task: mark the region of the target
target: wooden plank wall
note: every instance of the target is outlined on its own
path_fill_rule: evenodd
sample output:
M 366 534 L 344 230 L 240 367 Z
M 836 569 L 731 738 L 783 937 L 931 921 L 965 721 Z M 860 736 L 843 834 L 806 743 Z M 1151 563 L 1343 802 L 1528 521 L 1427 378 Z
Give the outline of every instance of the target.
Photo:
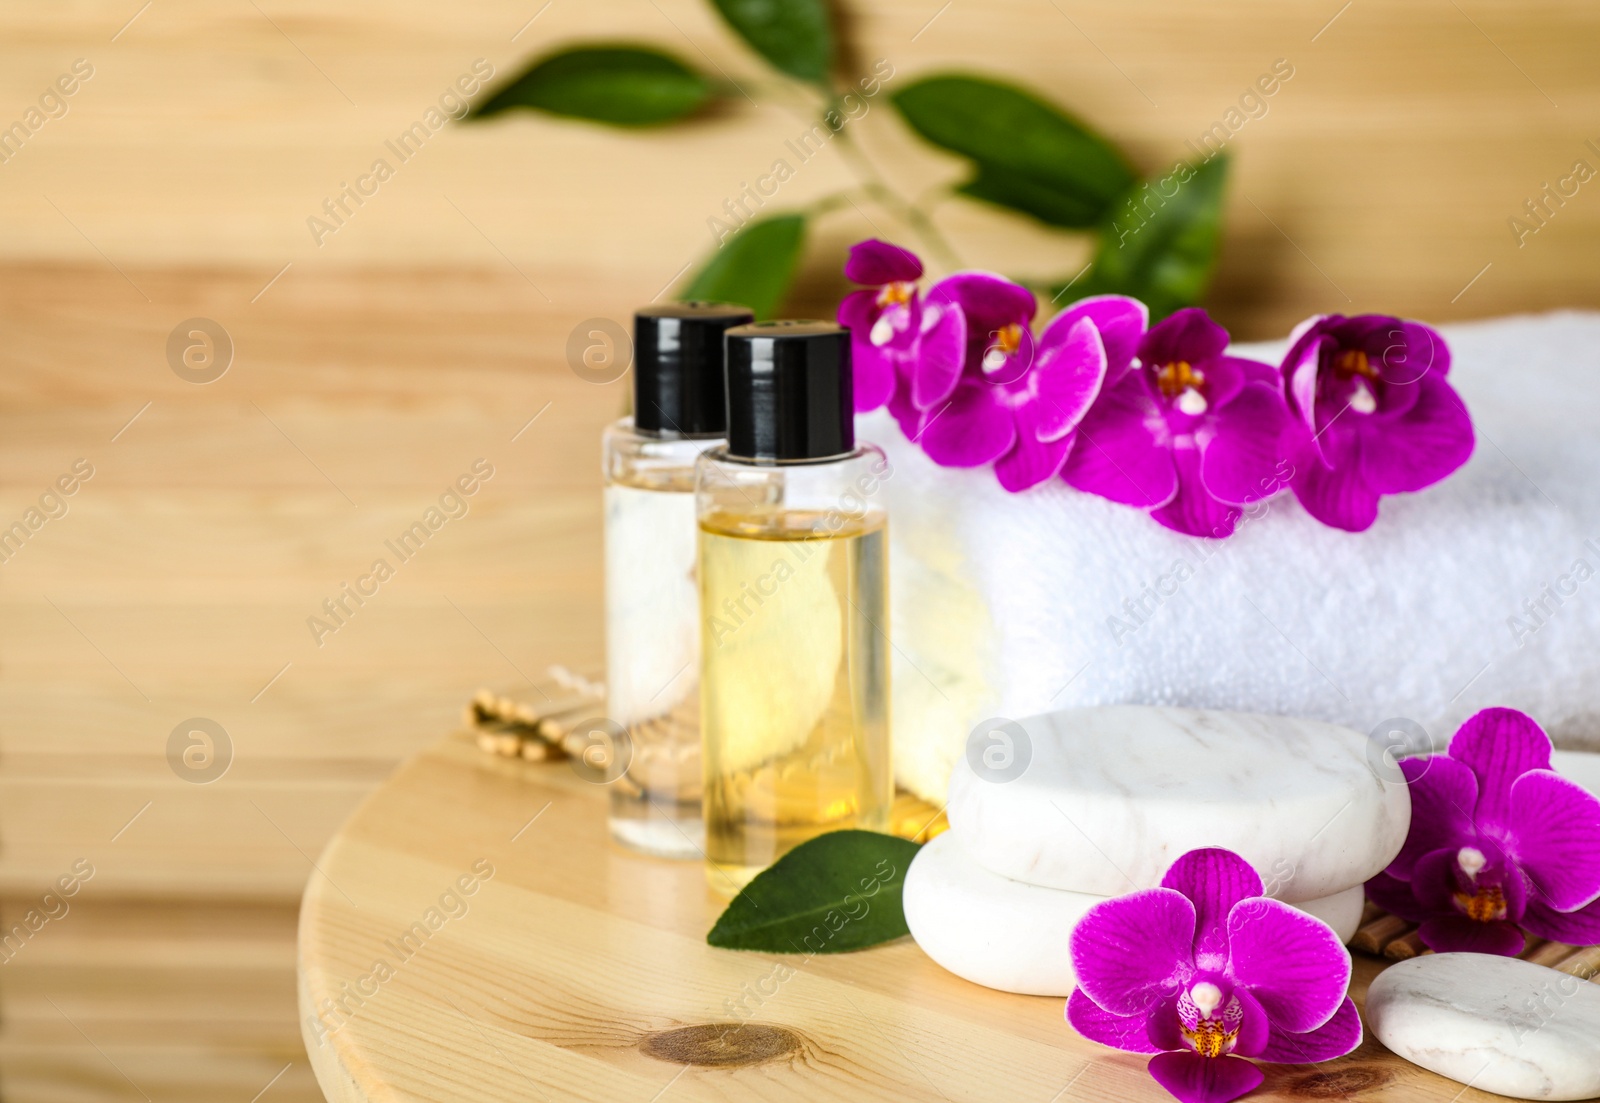
M 397 761 L 445 731 L 478 683 L 514 685 L 552 660 L 593 661 L 600 655 L 596 433 L 621 408 L 623 384 L 586 384 L 567 368 L 564 342 L 581 319 L 626 316 L 712 244 L 705 220 L 803 126 L 781 88 L 693 0 L 489 0 L 473 5 L 265 0 L 80 0 L 0 8 L 0 126 L 19 117 L 81 57 L 94 73 L 0 168 L 0 529 L 17 520 L 82 459 L 94 472 L 0 569 L 0 924 L 9 932 L 81 861 L 95 873 L 0 965 L 0 1092 L 6 1100 L 196 1099 L 315 1098 L 293 1020 L 293 908 L 322 843 Z M 1437 319 L 1598 302 L 1600 207 L 1589 182 L 1519 248 L 1506 221 L 1600 139 L 1599 10 L 1575 0 L 1506 6 L 1471 0 L 1123 4 L 1066 0 L 847 3 L 853 57 L 890 60 L 900 80 L 950 65 L 1007 74 L 1041 88 L 1119 138 L 1151 169 L 1179 154 L 1280 57 L 1296 74 L 1230 141 L 1238 172 L 1215 305 L 1242 335 L 1270 335 L 1312 310 L 1386 308 Z M 533 117 L 442 130 L 338 231 L 316 244 L 305 221 L 480 56 L 502 71 L 557 42 L 600 36 L 652 39 L 740 82 L 753 99 L 671 134 L 624 135 Z M 306 622 L 480 458 L 495 468 L 469 505 L 319 646 Z M 1081 242 L 953 200 L 936 213 L 968 261 L 1023 274 L 1076 271 Z M 956 177 L 957 165 L 915 145 L 880 104 L 856 125 L 886 173 L 910 192 Z M 881 210 L 834 214 L 814 238 L 797 307 L 826 310 L 842 245 L 859 235 L 903 231 Z M 168 334 L 196 315 L 220 322 L 237 350 L 228 374 L 207 386 L 181 381 L 167 363 Z M 234 746 L 228 773 L 201 786 L 168 761 L 169 733 L 194 716 L 220 723 Z M 804 167 L 778 198 L 798 206 L 850 185 L 831 151 Z
M 286 262 L 305 268 L 366 263 L 502 266 L 508 256 L 542 288 L 538 303 L 566 316 L 622 309 L 652 295 L 713 243 L 706 221 L 806 125 L 791 111 L 798 94 L 768 76 L 698 0 L 488 0 L 472 5 L 352 0 L 333 9 L 310 0 L 156 0 L 146 9 L 125 0 L 82 0 L 66 5 L 9 5 L 0 16 L 0 116 L 19 115 L 81 57 L 96 73 L 0 170 L 6 255 L 89 261 L 242 265 L 265 281 Z M 1315 309 L 1382 307 L 1436 319 L 1594 302 L 1600 273 L 1589 261 L 1600 221 L 1590 182 L 1519 248 L 1507 221 L 1583 157 L 1600 170 L 1600 86 L 1591 59 L 1600 35 L 1600 10 L 1579 0 L 1494 4 L 1479 0 L 1238 0 L 1220 5 L 1154 0 L 1134 6 L 1109 0 L 854 0 L 843 4 L 855 68 L 886 59 L 900 81 L 952 66 L 1012 76 L 1047 93 L 1120 140 L 1146 169 L 1163 168 L 1220 120 L 1280 57 L 1295 74 L 1228 142 L 1237 162 L 1219 304 L 1246 336 L 1268 335 Z M 439 131 L 337 232 L 317 244 L 306 222 L 481 57 L 501 75 L 558 42 L 600 37 L 652 40 L 746 89 L 717 118 L 669 131 L 630 135 L 528 116 Z M 1077 271 L 1078 241 L 957 200 L 938 212 L 968 262 L 1028 275 Z M 855 125 L 888 175 L 910 192 L 959 176 L 955 162 L 920 148 L 881 102 Z M 839 245 L 864 232 L 900 230 L 882 211 L 844 209 L 816 242 L 812 304 L 826 296 Z M 851 182 L 832 152 L 803 166 L 772 202 L 800 207 Z M 608 290 L 596 299 L 574 297 L 568 289 L 592 277 Z

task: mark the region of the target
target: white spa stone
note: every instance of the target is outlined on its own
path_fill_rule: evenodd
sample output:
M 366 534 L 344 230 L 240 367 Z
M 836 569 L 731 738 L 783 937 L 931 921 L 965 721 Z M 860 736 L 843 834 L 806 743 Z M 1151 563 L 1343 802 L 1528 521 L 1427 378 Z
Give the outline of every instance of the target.
M 1069 951 L 1069 933 L 1084 913 L 1104 897 L 1028 885 L 989 872 L 967 855 L 953 832 L 945 832 L 925 845 L 912 862 L 906 876 L 903 903 L 907 923 L 916 942 L 937 964 L 971 982 L 1008 992 L 1066 997 L 1076 984 Z M 1326 899 L 1294 905 L 1332 925 L 1343 941 L 1353 936 L 1361 918 L 1363 891 L 1359 885 Z
M 1438 1074 L 1482 1090 L 1521 1099 L 1576 1100 L 1600 1097 L 1600 985 L 1518 959 L 1478 954 L 1450 953 L 1417 957 L 1389 967 L 1371 983 L 1366 1002 L 1366 1021 L 1371 1032 L 1394 1053 Z
M 1318 899 L 1364 882 L 1383 869 L 1401 849 L 1409 824 L 1411 800 L 1399 773 L 1379 774 L 1364 736 L 1346 728 L 1294 718 L 1175 708 L 1112 706 L 1058 711 L 1020 721 L 1021 736 L 975 732 L 974 752 L 959 759 L 950 781 L 948 819 L 970 854 L 991 871 L 1029 884 L 1107 896 L 1156 886 L 1173 861 L 1195 847 L 1220 846 L 1240 854 L 1288 902 Z M 986 761 L 986 739 L 1008 744 Z
M 1342 943 L 1347 943 L 1354 937 L 1360 926 L 1365 904 L 1365 885 L 1355 885 L 1341 892 L 1313 900 L 1296 903 L 1292 906 L 1321 920 L 1334 930 Z

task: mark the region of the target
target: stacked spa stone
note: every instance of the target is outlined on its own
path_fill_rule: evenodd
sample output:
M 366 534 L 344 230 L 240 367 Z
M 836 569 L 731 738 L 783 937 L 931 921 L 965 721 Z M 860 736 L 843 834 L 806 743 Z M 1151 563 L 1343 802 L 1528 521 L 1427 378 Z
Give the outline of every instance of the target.
M 1261 874 L 1267 893 L 1324 920 L 1348 941 L 1363 913 L 1363 884 L 1395 858 L 1405 839 L 1411 814 L 1408 790 L 1393 762 L 1358 732 L 1322 723 L 1281 717 L 1185 709 L 1121 706 L 1064 710 L 1017 722 L 995 720 L 979 726 L 952 775 L 947 813 L 952 828 L 923 847 L 907 872 L 903 909 L 917 944 L 943 967 L 975 983 L 1015 993 L 1067 996 L 1076 984 L 1067 945 L 1071 930 L 1086 910 L 1106 897 L 1157 887 L 1170 864 L 1188 850 L 1215 845 L 1241 854 Z

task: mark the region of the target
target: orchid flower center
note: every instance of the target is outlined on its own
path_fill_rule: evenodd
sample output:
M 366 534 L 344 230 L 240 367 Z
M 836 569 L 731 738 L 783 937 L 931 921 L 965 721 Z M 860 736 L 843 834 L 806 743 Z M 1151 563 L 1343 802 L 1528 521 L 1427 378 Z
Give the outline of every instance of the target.
M 1507 915 L 1507 905 L 1501 885 L 1477 885 L 1477 877 L 1487 864 L 1487 859 L 1481 850 L 1473 847 L 1462 847 L 1457 856 L 1457 865 L 1473 884 L 1474 891 L 1470 893 L 1458 891 L 1454 894 L 1455 903 L 1470 919 L 1481 922 L 1503 921 Z
M 1359 349 L 1346 349 L 1339 352 L 1334 359 L 1334 368 L 1344 375 L 1360 376 L 1375 381 L 1379 378 L 1378 370 L 1373 366 L 1367 353 Z
M 1230 998 L 1224 1008 L 1222 992 L 1218 986 L 1201 980 L 1180 997 L 1178 1004 L 1181 1036 L 1202 1057 L 1218 1057 L 1231 1052 L 1236 1044 L 1243 1012 L 1238 998 Z
M 870 330 L 869 339 L 873 345 L 881 347 L 893 341 L 898 333 L 906 329 L 910 321 L 909 311 L 905 309 L 894 310 L 893 307 L 907 307 L 915 293 L 915 283 L 901 281 L 888 283 L 882 287 L 876 299 L 880 312 Z
M 1194 416 L 1204 413 L 1209 405 L 1203 393 L 1205 375 L 1186 361 L 1171 361 L 1157 370 L 1156 379 L 1163 395 L 1183 413 Z
M 1359 414 L 1371 414 L 1377 410 L 1377 399 L 1371 384 L 1380 380 L 1380 374 L 1365 351 L 1358 349 L 1342 349 L 1333 358 L 1333 367 L 1338 378 L 1348 381 L 1351 385 L 1348 393 L 1347 408 Z
M 1362 414 L 1370 414 L 1376 411 L 1377 405 L 1376 398 L 1371 389 L 1364 380 L 1356 379 L 1349 400 L 1349 407 L 1356 412 Z
M 1022 342 L 1022 327 L 1016 324 L 1007 324 L 994 333 L 994 342 L 986 349 L 982 359 L 983 371 L 993 372 L 1004 366 L 1008 358 L 1019 350 Z
M 909 304 L 915 292 L 915 283 L 908 281 L 889 282 L 882 286 L 876 300 L 877 305 L 882 309 L 892 305 L 904 306 Z

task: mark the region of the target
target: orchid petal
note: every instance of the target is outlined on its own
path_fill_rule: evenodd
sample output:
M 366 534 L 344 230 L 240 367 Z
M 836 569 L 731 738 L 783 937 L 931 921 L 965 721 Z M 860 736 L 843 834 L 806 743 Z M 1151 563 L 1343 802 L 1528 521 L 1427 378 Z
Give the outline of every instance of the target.
M 876 292 L 869 290 L 856 290 L 846 294 L 841 300 L 836 313 L 836 319 L 839 325 L 851 330 L 853 340 L 865 342 L 877 312 Z
M 1211 422 L 1214 432 L 1201 451 L 1201 479 L 1214 498 L 1232 504 L 1249 504 L 1271 496 L 1286 487 L 1289 472 L 1285 466 L 1288 434 L 1294 422 L 1280 393 L 1265 384 L 1251 382 L 1227 405 L 1217 410 Z
M 1258 1000 L 1245 989 L 1236 987 L 1231 995 L 1241 1003 L 1242 1013 L 1238 1035 L 1232 1052 L 1241 1057 L 1256 1057 L 1268 1046 L 1271 1035 L 1270 1017 Z
M 887 408 L 908 440 L 914 443 L 919 442 L 927 414 L 915 406 L 910 397 L 910 386 L 902 379 L 888 400 Z
M 1519 925 L 1528 933 L 1536 937 L 1577 946 L 1600 945 L 1600 900 L 1574 911 L 1558 912 L 1537 898 L 1529 902 Z
M 1175 861 L 1162 878 L 1161 887 L 1179 891 L 1194 904 L 1196 912 L 1195 955 L 1207 952 L 1227 955 L 1227 919 L 1232 908 L 1242 900 L 1263 895 L 1263 883 L 1258 873 L 1241 856 L 1222 848 L 1204 848 L 1190 851 Z
M 1241 510 L 1215 499 L 1206 488 L 1200 474 L 1199 452 L 1193 447 L 1178 447 L 1172 454 L 1179 485 L 1177 493 L 1170 502 L 1151 511 L 1151 516 L 1166 527 L 1191 536 L 1221 538 L 1231 535 L 1241 514 Z
M 1299 419 L 1303 423 L 1309 443 L 1317 458 L 1326 462 L 1321 446 L 1316 419 L 1316 397 L 1320 350 L 1320 343 L 1312 343 L 1307 350 L 1306 358 L 1294 366 L 1288 375 L 1287 396 Z
M 853 404 L 856 412 L 861 413 L 878 409 L 888 402 L 897 387 L 897 374 L 893 361 L 879 350 L 869 346 L 866 350 L 855 348 L 852 360 L 853 390 Z
M 1478 779 L 1468 765 L 1450 756 L 1434 755 L 1428 757 L 1404 759 L 1399 765 L 1408 785 L 1412 811 L 1409 831 L 1401 850 L 1386 869 L 1388 873 L 1403 880 L 1411 880 L 1413 867 L 1423 855 L 1441 848 L 1454 848 L 1464 845 L 1477 836 L 1472 814 L 1479 801 Z
M 1082 988 L 1074 988 L 1066 1004 L 1065 1013 L 1067 1021 L 1082 1036 L 1097 1043 L 1128 1052 L 1139 1053 L 1155 1053 L 1161 1050 L 1149 1040 L 1145 1015 L 1118 1016 L 1103 1010 L 1084 994 Z
M 1510 819 L 1510 792 L 1517 779 L 1530 770 L 1550 770 L 1552 741 L 1535 720 L 1518 710 L 1497 707 L 1482 710 L 1467 719 L 1451 738 L 1449 758 L 1467 766 L 1477 780 L 1478 800 L 1467 807 L 1475 812 L 1476 822 L 1487 825 L 1508 826 L 1515 821 Z
M 1033 292 L 995 273 L 980 271 L 962 271 L 947 277 L 931 286 L 927 297 L 929 302 L 958 304 L 966 316 L 971 334 L 975 337 L 984 336 L 1012 324 L 1025 326 L 1032 320 L 1037 308 Z
M 1600 799 L 1578 784 L 1548 770 L 1536 769 L 1522 775 L 1511 785 L 1507 829 L 1513 834 L 1510 842 L 1516 862 L 1531 881 L 1539 899 L 1556 911 L 1571 911 L 1588 905 L 1600 896 Z
M 1352 1000 L 1346 997 L 1332 1018 L 1316 1030 L 1300 1033 L 1292 1033 L 1274 1028 L 1264 1048 L 1255 1056 L 1263 1062 L 1288 1064 L 1312 1064 L 1334 1059 L 1351 1053 L 1361 1044 L 1363 1033 L 1360 1017 Z
M 1099 332 L 1091 321 L 1085 317 L 1064 332 L 1048 330 L 1039 340 L 1034 377 L 1037 398 L 1039 438 L 1050 441 L 1065 436 L 1079 424 L 1099 394 L 1107 371 L 1107 354 Z
M 1148 308 L 1140 300 L 1118 295 L 1102 295 L 1085 298 L 1072 304 L 1052 319 L 1041 334 L 1041 346 L 1049 342 L 1055 331 L 1065 332 L 1085 318 L 1091 321 L 1100 335 L 1107 363 L 1107 385 L 1116 383 L 1129 368 L 1148 325 Z
M 1182 360 L 1194 365 L 1223 355 L 1229 343 L 1228 332 L 1200 308 L 1191 307 L 1177 311 L 1148 330 L 1140 344 L 1139 356 L 1145 365 L 1160 365 Z
M 1255 359 L 1232 356 L 1226 356 L 1217 359 L 1227 361 L 1239 368 L 1245 383 L 1264 383 L 1282 395 L 1284 390 L 1284 383 L 1282 375 L 1270 365 Z
M 1415 864 L 1410 881 L 1413 894 L 1424 917 L 1460 914 L 1453 900 L 1459 887 L 1457 883 L 1459 846 L 1451 845 L 1430 852 L 1422 856 Z
M 870 290 L 856 290 L 844 296 L 835 315 L 838 323 L 851 331 L 853 348 L 858 351 L 864 347 L 908 356 L 915 350 L 922 313 L 921 302 L 913 295 L 911 303 L 891 303 L 886 306 L 879 305 L 877 292 Z M 887 324 L 890 334 L 888 341 L 874 340 L 879 324 Z
M 1070 939 L 1070 950 L 1080 989 L 1101 1008 L 1119 1015 L 1148 1014 L 1159 1000 L 1174 991 L 1193 970 L 1192 951 L 1195 929 L 1194 904 L 1175 890 L 1156 888 L 1102 901 L 1091 907 L 1073 929 Z
M 1419 904 L 1413 892 L 1411 883 L 1384 872 L 1377 875 L 1364 885 L 1367 899 L 1385 911 L 1409 922 L 1420 923 L 1431 914 Z
M 1289 347 L 1289 351 L 1284 360 L 1284 370 L 1288 371 L 1288 366 L 1291 361 L 1298 362 L 1304 345 L 1320 339 L 1323 324 L 1331 315 L 1313 315 L 1304 319 L 1293 327 L 1287 339 Z
M 1265 365 L 1242 358 L 1226 356 L 1219 356 L 1192 364 L 1204 377 L 1204 394 L 1210 412 L 1215 413 L 1233 401 L 1252 379 L 1258 369 L 1270 375 L 1271 369 Z M 1282 392 L 1281 382 L 1273 381 L 1278 393 Z
M 1354 465 L 1330 468 L 1313 462 L 1297 469 L 1291 478 L 1291 486 L 1298 500 L 1307 513 L 1324 524 L 1350 532 L 1361 532 L 1370 528 L 1377 519 L 1379 494 L 1368 486 Z M 1349 437 L 1349 453 L 1352 458 L 1359 455 L 1359 441 Z M 1330 431 L 1323 433 L 1322 444 L 1325 455 L 1331 443 Z
M 1385 382 L 1402 385 L 1427 377 L 1442 378 L 1448 374 L 1451 366 L 1451 355 L 1447 343 L 1435 330 L 1425 324 L 1380 316 L 1370 316 L 1381 319 L 1384 324 L 1384 346 L 1380 354 L 1371 358 Z
M 1470 458 L 1476 444 L 1472 422 L 1460 398 L 1444 379 L 1428 376 L 1411 386 L 1419 392 L 1414 406 L 1400 418 L 1372 423 L 1365 429 L 1360 457 L 1361 470 L 1367 484 L 1382 493 L 1416 492 L 1437 483 L 1461 467 Z
M 1424 921 L 1418 932 L 1421 941 L 1430 949 L 1438 953 L 1460 952 L 1490 954 L 1511 957 L 1519 955 L 1525 947 L 1525 937 L 1514 924 L 1502 921 L 1488 922 L 1475 921 L 1462 916 L 1445 916 Z
M 1158 437 L 1159 416 L 1142 377 L 1132 373 L 1114 388 L 1104 390 L 1078 427 L 1080 439 L 1064 467 L 1064 479 L 1075 488 L 1123 504 L 1144 508 L 1158 507 L 1170 501 L 1178 491 L 1177 472 L 1170 453 Z
M 839 324 L 851 331 L 854 409 L 859 413 L 877 409 L 888 401 L 896 386 L 896 362 L 885 350 L 874 345 L 869 337 L 877 310 L 873 291 L 856 291 L 848 294 L 841 300 L 836 316 Z
M 987 333 L 975 332 L 969 329 L 967 363 L 972 366 L 972 372 L 992 385 L 1006 386 L 1010 389 L 1026 391 L 1028 378 L 1036 363 L 1036 341 L 1030 329 L 1020 327 L 1017 335 L 1018 345 L 1014 351 L 1007 353 L 996 345 L 998 334 L 993 331 Z M 1003 358 L 993 366 L 988 363 L 991 352 L 999 352 Z
M 1147 1039 L 1153 1051 L 1179 1050 L 1187 1047 L 1182 1032 L 1182 1021 L 1178 1012 L 1178 996 L 1170 996 L 1160 1000 L 1146 1018 Z
M 1274 1026 L 1300 1034 L 1320 1027 L 1334 1015 L 1346 994 L 1351 974 L 1351 956 L 1330 926 L 1278 900 L 1258 898 L 1241 901 L 1229 912 L 1228 927 L 1230 953 L 1228 973 L 1237 983 L 1247 988 L 1266 1010 Z
M 966 381 L 956 388 L 945 408 L 930 413 L 923 423 L 920 442 L 928 456 L 942 467 L 976 467 L 992 463 L 1010 451 L 1017 438 L 1015 419 L 1011 410 L 1001 403 L 995 389 L 978 382 Z
M 1152 1077 L 1182 1103 L 1229 1103 L 1260 1086 L 1265 1075 L 1249 1061 L 1233 1056 L 1206 1058 L 1192 1051 L 1159 1053 L 1151 1058 L 1148 1069 Z
M 968 331 L 965 316 L 958 306 L 931 303 L 923 312 L 922 331 L 917 359 L 911 368 L 910 399 L 919 409 L 929 409 L 948 400 L 960 380 L 965 357 Z
M 1077 435 L 1071 433 L 1054 440 L 1041 440 L 1037 425 L 1037 406 L 1018 408 L 1014 413 L 1018 430 L 1015 445 L 995 463 L 995 473 L 1002 487 L 1009 492 L 1017 493 L 1047 481 L 1059 473 L 1075 444 Z
M 903 247 L 877 239 L 867 239 L 851 246 L 844 270 L 845 276 L 854 283 L 877 286 L 894 282 L 908 282 L 920 279 L 924 271 L 922 263 L 916 255 Z

